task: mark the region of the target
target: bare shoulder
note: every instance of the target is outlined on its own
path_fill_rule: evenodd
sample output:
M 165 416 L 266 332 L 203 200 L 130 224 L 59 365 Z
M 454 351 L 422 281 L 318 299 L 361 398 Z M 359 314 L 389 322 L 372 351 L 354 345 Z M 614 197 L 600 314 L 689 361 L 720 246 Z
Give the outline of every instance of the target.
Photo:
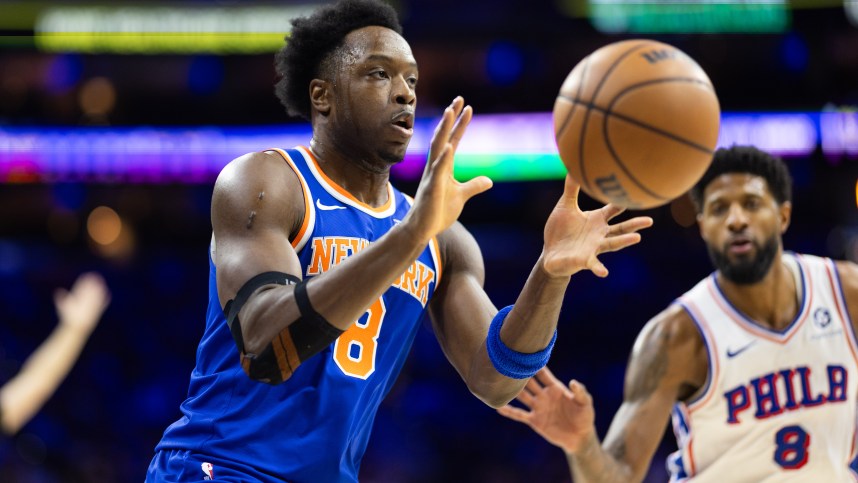
M 219 198 L 225 198 L 230 201 L 239 201 L 252 194 L 258 195 L 261 191 L 264 196 L 282 196 L 296 190 L 290 188 L 300 186 L 297 177 L 287 163 L 280 155 L 270 152 L 255 152 L 238 157 L 226 165 L 219 174 L 214 187 L 214 197 Z
M 215 183 L 212 199 L 212 224 L 216 234 L 223 229 L 228 229 L 241 225 L 248 229 L 256 225 L 277 224 L 292 232 L 292 226 L 299 222 L 304 210 L 304 200 L 300 182 L 292 169 L 280 155 L 270 152 L 255 152 L 236 158 L 224 167 Z
M 647 322 L 637 337 L 629 363 L 626 383 L 627 399 L 646 397 L 660 387 L 664 390 L 675 391 L 676 400 L 685 399 L 705 384 L 708 371 L 708 357 L 703 339 L 693 320 L 680 304 L 672 304 Z
M 656 343 L 665 348 L 685 345 L 691 343 L 699 343 L 702 347 L 703 341 L 690 315 L 680 304 L 674 303 L 648 321 L 642 330 L 636 343 L 636 349 L 638 344 L 651 343 Z
M 839 260 L 834 262 L 836 266 L 839 276 L 841 285 L 843 286 L 844 292 L 850 292 L 853 294 L 858 294 L 858 264 L 851 261 Z

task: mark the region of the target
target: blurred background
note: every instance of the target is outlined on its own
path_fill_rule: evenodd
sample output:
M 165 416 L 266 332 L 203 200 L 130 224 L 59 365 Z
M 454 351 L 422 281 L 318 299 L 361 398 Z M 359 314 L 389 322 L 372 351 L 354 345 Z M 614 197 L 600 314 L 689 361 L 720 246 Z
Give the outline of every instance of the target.
M 0 482 L 98 482 L 141 481 L 163 429 L 177 419 L 204 326 L 211 187 L 220 167 L 245 152 L 309 143 L 309 125 L 287 117 L 273 93 L 273 55 L 290 29 L 289 18 L 312 11 L 319 1 L 45 2 L 0 2 L 0 309 L 0 382 L 8 380 L 57 323 L 51 296 L 55 287 L 68 287 L 80 272 L 96 269 L 107 278 L 113 301 L 70 375 L 37 417 L 15 437 L 0 439 Z M 395 0 L 420 69 L 418 123 L 408 158 L 392 173 L 395 185 L 413 194 L 436 118 L 455 95 L 462 95 L 478 114 L 457 158 L 459 176 L 487 173 L 497 181 L 495 188 L 471 201 L 460 218 L 482 244 L 487 270 L 486 288 L 497 306 L 511 305 L 539 254 L 544 221 L 561 192 L 563 171 L 553 141 L 550 115 L 558 87 L 575 64 L 598 47 L 622 39 L 650 38 L 674 44 L 698 61 L 714 83 L 723 111 L 720 145 L 752 143 L 785 157 L 795 179 L 793 220 L 784 242 L 788 250 L 858 260 L 858 184 L 858 1 L 808 0 L 642 2 L 634 0 Z M 380 410 L 360 474 L 365 482 L 564 482 L 570 479 L 563 454 L 522 425 L 503 419 L 472 396 L 441 352 L 427 322 L 397 385 Z M 646 212 L 656 220 L 638 247 L 602 257 L 612 274 L 602 281 L 589 274 L 576 275 L 570 285 L 550 366 L 561 379 L 578 378 L 594 393 L 601 436 L 621 401 L 625 364 L 634 339 L 642 325 L 711 270 L 687 198 Z M 667 481 L 663 458 L 676 447 L 669 429 L 646 481 Z M 584 208 L 599 206 L 584 198 Z

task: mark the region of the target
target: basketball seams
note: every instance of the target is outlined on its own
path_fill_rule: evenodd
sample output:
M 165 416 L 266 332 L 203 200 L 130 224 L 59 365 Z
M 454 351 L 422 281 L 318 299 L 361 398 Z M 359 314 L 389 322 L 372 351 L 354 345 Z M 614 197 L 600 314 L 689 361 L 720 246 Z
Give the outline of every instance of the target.
M 714 87 L 693 59 L 671 45 L 646 39 L 613 43 L 584 58 L 565 81 L 555 100 L 555 136 L 561 156 L 569 174 L 580 183 L 582 190 L 599 200 L 635 209 L 644 209 L 661 205 L 674 198 L 673 193 L 684 188 L 711 158 L 717 143 L 720 110 Z M 678 57 L 677 53 L 684 55 L 689 63 L 660 62 Z
M 594 90 L 591 97 L 591 103 L 595 101 L 601 89 L 607 80 L 619 64 L 627 57 L 636 51 L 648 45 L 648 41 L 641 41 L 619 55 L 607 69 Z M 591 110 L 589 107 L 585 112 L 579 136 L 578 150 L 579 152 L 578 160 L 581 177 L 583 183 L 586 191 L 592 191 L 592 186 L 586 174 L 584 158 L 584 141 Z M 582 86 L 584 80 L 582 78 Z
M 634 118 L 621 113 L 614 112 L 610 107 L 604 108 L 578 98 L 570 98 L 567 96 L 558 96 L 573 104 L 581 104 L 587 106 L 588 110 L 593 110 L 601 113 L 607 117 L 614 117 L 655 133 L 671 139 L 708 154 L 712 154 L 713 150 L 680 136 L 645 123 Z M 648 81 L 636 84 L 624 90 L 616 96 L 609 106 L 613 105 L 616 99 L 633 89 L 639 87 L 660 82 L 683 82 L 696 83 L 711 89 L 711 85 L 698 79 L 676 77 L 674 78 L 667 78 Z
M 688 78 L 665 78 L 647 81 L 632 85 L 619 92 L 609 104 L 606 115 L 615 117 L 681 143 L 710 155 L 714 154 L 713 150 L 705 146 L 693 141 L 657 127 L 644 123 L 626 115 L 614 112 L 612 108 L 619 99 L 631 91 L 642 87 L 660 83 L 673 82 L 684 82 L 709 87 L 714 96 L 714 90 L 711 85 L 698 79 Z
M 643 191 L 648 195 L 653 198 L 664 201 L 669 200 L 670 198 L 659 195 L 653 192 L 645 186 L 636 178 L 632 174 L 619 157 L 616 152 L 607 131 L 608 122 L 610 118 L 610 114 L 604 115 L 603 130 L 604 141 L 615 163 L 631 182 L 638 186 Z
M 618 100 L 628 93 L 641 87 L 668 82 L 684 82 L 700 84 L 709 88 L 714 94 L 714 88 L 708 83 L 694 78 L 659 78 L 631 85 L 616 94 L 605 112 L 603 126 L 603 137 L 610 153 L 616 164 L 631 182 L 651 197 L 663 201 L 668 201 L 672 197 L 656 194 L 635 177 L 625 165 L 616 152 L 608 132 L 608 122 L 612 116 L 630 123 L 642 128 L 682 143 L 712 155 L 712 150 L 676 135 L 621 114 L 614 113 L 612 109 Z
M 576 94 L 577 99 L 581 97 L 581 92 L 584 85 L 584 80 L 588 70 L 591 56 L 587 56 L 583 61 L 582 72 L 581 77 Z M 577 106 L 577 103 L 572 102 L 573 105 L 563 122 L 555 134 L 555 139 L 558 139 L 564 131 L 568 124 L 571 120 Z M 569 98 L 560 93 L 557 98 L 569 100 Z

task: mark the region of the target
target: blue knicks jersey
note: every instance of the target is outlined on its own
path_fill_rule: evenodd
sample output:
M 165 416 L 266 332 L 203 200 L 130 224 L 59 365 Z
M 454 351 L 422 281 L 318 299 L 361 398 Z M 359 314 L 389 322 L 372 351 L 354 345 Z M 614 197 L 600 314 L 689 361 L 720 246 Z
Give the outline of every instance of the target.
M 375 415 L 384 396 L 389 392 L 408 354 L 427 305 L 439 281 L 440 265 L 435 239 L 387 291 L 369 306 L 365 314 L 326 349 L 304 362 L 289 379 L 275 386 L 253 381 L 243 371 L 217 295 L 216 268 L 210 258 L 209 299 L 206 328 L 198 349 L 196 366 L 192 373 L 188 397 L 181 406 L 184 416 L 168 428 L 156 449 L 185 449 L 211 459 L 216 476 L 218 461 L 264 481 L 317 482 L 357 482 L 360 462 L 366 448 Z M 389 199 L 383 207 L 375 208 L 362 203 L 325 176 L 308 150 L 301 148 L 287 151 L 276 150 L 299 177 L 304 191 L 305 209 L 303 226 L 292 243 L 299 256 L 305 279 L 321 274 L 382 236 L 407 215 L 411 201 L 388 184 Z

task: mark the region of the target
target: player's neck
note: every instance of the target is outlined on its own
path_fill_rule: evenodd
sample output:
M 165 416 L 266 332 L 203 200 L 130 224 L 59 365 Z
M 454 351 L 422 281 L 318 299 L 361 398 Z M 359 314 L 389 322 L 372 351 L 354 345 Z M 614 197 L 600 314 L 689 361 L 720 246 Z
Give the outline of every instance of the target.
M 365 159 L 361 156 L 346 155 L 341 149 L 337 149 L 335 145 L 314 137 L 310 145 L 310 149 L 324 175 L 340 187 L 344 189 L 361 202 L 374 207 L 383 206 L 388 200 L 389 166 L 383 166 Z
M 718 283 L 726 298 L 739 310 L 749 318 L 761 326 L 775 330 L 780 330 L 790 325 L 795 318 L 800 307 L 798 285 L 792 272 L 782 260 L 782 255 L 779 253 L 766 276 L 758 283 L 747 285 L 739 285 L 718 274 Z

